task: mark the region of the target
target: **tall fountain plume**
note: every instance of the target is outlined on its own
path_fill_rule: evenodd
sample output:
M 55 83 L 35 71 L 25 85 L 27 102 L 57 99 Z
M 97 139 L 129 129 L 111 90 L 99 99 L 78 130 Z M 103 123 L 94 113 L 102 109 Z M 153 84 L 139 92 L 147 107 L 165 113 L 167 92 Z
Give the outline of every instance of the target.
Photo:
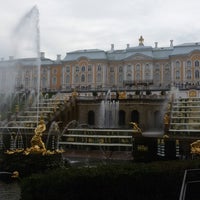
M 24 91 L 35 91 L 35 95 L 34 100 L 35 104 L 39 104 L 40 84 L 40 67 L 41 63 L 40 58 L 40 39 L 39 16 L 39 11 L 36 5 L 22 17 L 20 21 L 14 29 L 11 35 L 12 47 L 12 55 L 8 61 L 0 61 L 0 81 L 4 84 L 1 84 L 0 89 L 1 96 L 0 100 L 2 105 L 10 104 L 2 107 L 8 109 L 6 110 L 0 109 L 1 112 L 9 112 L 13 110 L 11 105 L 20 103 L 20 99 Z M 23 65 L 29 65 L 29 68 L 23 69 Z M 30 75 L 28 78 L 28 74 Z
M 103 99 L 100 105 L 100 111 L 98 123 L 99 124 L 99 128 L 116 128 L 118 127 L 119 103 L 120 102 L 111 99 L 111 90 L 107 90 L 109 91 L 107 93 L 104 101 Z

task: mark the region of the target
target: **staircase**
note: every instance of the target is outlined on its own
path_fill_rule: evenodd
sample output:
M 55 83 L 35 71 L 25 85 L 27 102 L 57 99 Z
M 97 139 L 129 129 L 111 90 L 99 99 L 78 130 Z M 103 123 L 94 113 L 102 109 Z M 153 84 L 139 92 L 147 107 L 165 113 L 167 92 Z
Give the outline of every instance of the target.
M 59 93 L 50 98 L 43 98 L 39 100 L 41 101 L 37 105 L 33 103 L 31 106 L 26 106 L 24 110 L 19 112 L 18 112 L 12 116 L 11 120 L 1 126 L 1 129 L 3 129 L 3 132 L 14 132 L 16 133 L 20 131 L 21 132 L 25 134 L 33 134 L 33 130 L 36 128 L 37 124 L 41 117 L 42 117 L 46 124 L 50 122 L 54 119 L 55 115 L 64 109 L 65 106 L 68 101 L 68 97 L 64 94 Z
M 192 97 L 188 98 L 176 98 L 172 103 L 170 118 L 170 126 L 169 131 L 171 134 L 178 135 L 198 136 L 200 135 L 200 98 L 195 97 Z

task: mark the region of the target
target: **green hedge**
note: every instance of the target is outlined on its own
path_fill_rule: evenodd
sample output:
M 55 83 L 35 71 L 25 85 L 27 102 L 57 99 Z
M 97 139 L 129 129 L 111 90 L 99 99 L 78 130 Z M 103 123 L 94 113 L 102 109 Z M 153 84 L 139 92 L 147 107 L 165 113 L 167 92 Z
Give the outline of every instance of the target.
M 44 155 L 44 156 L 41 154 L 34 154 L 24 155 L 23 152 L 19 152 L 21 153 L 5 154 L 6 153 L 1 154 L 0 163 L 0 171 L 7 171 L 9 172 L 18 171 L 20 175 L 20 177 L 24 177 L 29 176 L 33 173 L 41 173 L 47 170 L 48 169 L 53 169 L 58 168 L 63 165 L 62 156 L 63 155 L 58 153 L 56 154 Z
M 179 196 L 181 186 L 184 172 L 185 169 L 195 168 L 199 168 L 200 164 L 199 159 L 194 161 L 163 161 L 151 163 L 137 163 L 118 165 L 120 164 L 100 165 L 95 167 L 67 168 L 59 169 L 48 171 L 44 174 L 36 174 L 26 178 L 22 179 L 21 183 L 22 195 L 22 200 L 45 199 L 52 200 L 56 199 L 63 200 L 76 200 L 80 199 L 105 200 L 124 200 L 128 199 L 135 200 L 146 200 L 144 199 L 153 200 L 177 200 Z

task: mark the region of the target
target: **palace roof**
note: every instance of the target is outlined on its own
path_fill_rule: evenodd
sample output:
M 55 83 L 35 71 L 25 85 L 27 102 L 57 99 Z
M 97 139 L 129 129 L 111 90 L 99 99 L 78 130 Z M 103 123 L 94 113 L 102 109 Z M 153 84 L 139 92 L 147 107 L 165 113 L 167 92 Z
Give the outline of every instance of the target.
M 67 53 L 63 61 L 75 61 L 80 59 L 83 57 L 90 60 L 99 60 L 118 61 L 122 61 L 136 58 L 136 56 L 139 60 L 139 58 L 144 59 L 145 57 L 148 59 L 169 59 L 169 57 L 179 55 L 186 55 L 191 53 L 196 50 L 200 51 L 200 43 L 187 43 L 179 45 L 168 47 L 154 47 L 141 45 L 134 47 L 130 47 L 125 49 L 119 50 L 114 50 L 106 51 L 95 49 L 80 50 Z

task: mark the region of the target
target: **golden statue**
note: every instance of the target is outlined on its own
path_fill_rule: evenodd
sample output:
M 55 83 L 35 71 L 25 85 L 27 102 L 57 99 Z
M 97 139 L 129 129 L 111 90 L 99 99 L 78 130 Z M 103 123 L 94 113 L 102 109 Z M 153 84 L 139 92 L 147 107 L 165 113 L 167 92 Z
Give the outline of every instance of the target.
M 200 140 L 196 140 L 196 141 L 190 144 L 191 148 L 191 153 L 194 154 L 200 154 Z
M 118 92 L 119 98 L 120 99 L 126 99 L 126 92 L 125 91 L 123 92 Z
M 165 113 L 164 118 L 164 133 L 168 133 L 169 132 L 170 118 L 169 113 Z
M 46 125 L 44 121 L 45 120 L 40 120 L 40 121 L 37 127 L 36 126 L 34 133 L 35 131 L 35 135 L 32 137 L 31 142 L 31 147 L 36 148 L 34 147 L 38 148 L 39 147 L 41 149 L 46 150 L 44 143 L 41 138 L 42 134 L 46 129 Z
M 131 122 L 129 123 L 133 126 L 133 130 L 135 130 L 139 133 L 142 133 L 141 127 L 140 129 L 138 125 L 136 122 Z
M 31 147 L 26 149 L 25 152 L 26 156 L 27 155 L 31 152 L 32 153 L 42 153 L 46 152 L 46 148 L 44 142 L 43 143 L 41 136 L 42 138 L 42 134 L 46 129 L 46 125 L 43 119 L 42 118 L 39 122 L 38 126 L 36 127 L 34 131 L 35 133 L 31 140 Z

